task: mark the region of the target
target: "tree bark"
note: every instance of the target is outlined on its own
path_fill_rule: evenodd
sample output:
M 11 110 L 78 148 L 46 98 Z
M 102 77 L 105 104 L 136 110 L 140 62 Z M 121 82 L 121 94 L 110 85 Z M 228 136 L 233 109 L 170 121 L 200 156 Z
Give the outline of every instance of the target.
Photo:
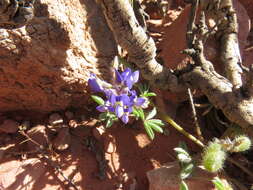
M 237 22 L 233 5 L 232 0 L 205 1 L 201 1 L 202 12 L 198 26 L 195 21 L 195 17 L 199 0 L 192 0 L 192 10 L 190 15 L 189 24 L 187 31 L 187 42 L 188 48 L 184 52 L 193 58 L 194 65 L 191 65 L 182 72 L 176 75 L 157 63 L 155 60 L 153 43 L 146 33 L 141 30 L 135 17 L 134 13 L 131 9 L 128 1 L 114 0 L 100 0 L 105 15 L 108 23 L 117 41 L 129 54 L 130 59 L 141 69 L 145 79 L 149 80 L 151 84 L 155 84 L 160 88 L 173 91 L 184 87 L 182 86 L 200 89 L 207 96 L 209 100 L 216 108 L 221 109 L 231 122 L 235 122 L 246 130 L 250 130 L 253 125 L 253 97 L 249 89 L 245 89 L 247 85 L 242 84 L 241 77 L 242 70 L 240 65 L 241 61 L 237 36 Z M 215 71 L 212 63 L 205 58 L 203 45 L 207 37 L 210 33 L 204 28 L 207 28 L 205 18 L 206 13 L 213 14 L 215 18 L 219 18 L 219 21 L 217 22 L 219 35 L 221 36 L 221 42 L 226 45 L 221 46 L 221 59 L 227 70 L 227 78 L 220 75 Z M 247 73 L 250 79 L 252 70 Z M 158 85 L 159 83 L 164 85 Z

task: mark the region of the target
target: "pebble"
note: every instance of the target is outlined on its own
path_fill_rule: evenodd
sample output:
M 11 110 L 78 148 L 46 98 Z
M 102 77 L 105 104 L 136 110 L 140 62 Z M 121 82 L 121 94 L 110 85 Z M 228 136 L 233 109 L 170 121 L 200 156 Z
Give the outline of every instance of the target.
M 68 123 L 71 128 L 76 128 L 78 125 L 76 121 L 74 120 L 70 120 L 69 123 Z
M 63 151 L 69 148 L 71 141 L 71 137 L 69 132 L 69 128 L 67 127 L 65 127 L 61 129 L 54 140 L 53 141 L 53 145 L 54 149 L 58 150 L 59 151 Z
M 0 126 L 0 131 L 7 133 L 16 133 L 19 129 L 19 123 L 13 120 L 7 119 L 5 120 L 4 120 L 2 124 Z

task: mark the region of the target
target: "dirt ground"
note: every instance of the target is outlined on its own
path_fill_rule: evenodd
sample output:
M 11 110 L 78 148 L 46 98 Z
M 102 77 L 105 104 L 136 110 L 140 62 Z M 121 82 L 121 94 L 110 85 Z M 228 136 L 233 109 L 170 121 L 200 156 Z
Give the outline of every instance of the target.
M 34 153 L 38 146 L 30 142 L 24 142 L 25 137 L 19 133 L 10 134 L 0 133 L 1 143 L 0 186 L 1 184 L 3 189 L 15 190 L 20 189 L 31 189 L 36 190 L 43 189 L 74 189 L 68 180 L 72 180 L 76 187 L 83 190 L 99 190 L 128 189 L 136 187 L 135 189 L 148 189 L 148 183 L 145 172 L 158 167 L 168 162 L 175 160 L 175 156 L 173 148 L 177 146 L 180 141 L 188 141 L 184 137 L 167 125 L 165 127 L 169 134 L 163 135 L 157 134 L 155 140 L 151 141 L 148 138 L 140 124 L 135 124 L 134 127 L 116 125 L 102 132 L 94 128 L 101 128 L 100 125 L 96 124 L 97 120 L 91 118 L 90 114 L 86 112 L 81 114 L 75 113 L 71 122 L 75 121 L 75 126 L 70 127 L 69 134 L 71 140 L 66 143 L 66 136 L 64 142 L 70 146 L 66 150 L 53 152 L 47 149 L 44 153 L 40 151 Z M 54 139 L 54 134 L 47 125 L 48 121 L 46 118 L 42 124 L 40 121 L 40 126 L 46 126 L 48 137 L 35 135 L 32 133 L 27 132 L 33 140 L 47 146 L 51 144 L 51 139 L 47 143 L 45 138 Z M 102 160 L 98 156 L 101 150 L 104 150 L 104 157 L 107 160 L 104 169 L 100 170 L 99 162 Z M 95 151 L 87 145 L 86 140 L 91 137 L 93 138 L 96 145 Z M 191 121 L 186 117 L 184 122 L 181 118 L 181 123 L 187 126 Z M 68 124 L 70 120 L 65 118 L 63 124 L 59 128 L 63 128 Z M 196 151 L 199 148 L 189 141 L 189 145 Z M 104 172 L 105 174 L 105 179 L 100 179 L 99 175 Z M 38 130 L 37 134 L 43 133 Z M 33 125 L 35 128 L 39 125 Z M 83 120 L 80 118 L 88 118 Z M 63 175 L 68 179 L 66 180 Z

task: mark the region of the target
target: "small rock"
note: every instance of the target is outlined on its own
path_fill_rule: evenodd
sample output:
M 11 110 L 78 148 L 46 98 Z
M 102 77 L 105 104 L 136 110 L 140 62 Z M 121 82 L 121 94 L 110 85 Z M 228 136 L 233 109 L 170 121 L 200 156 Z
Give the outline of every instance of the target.
M 5 121 L 0 125 L 0 131 L 7 133 L 16 133 L 18 131 L 19 127 L 19 123 L 15 121 L 8 119 L 7 120 L 3 120 Z
M 46 147 L 49 143 L 48 135 L 47 130 L 47 128 L 43 125 L 37 125 L 31 128 L 31 129 L 27 131 L 27 134 L 30 138 L 44 147 Z M 26 142 L 28 143 L 27 145 L 29 150 L 32 150 L 40 148 L 38 147 L 39 146 L 30 141 Z
M 53 141 L 53 146 L 56 150 L 63 151 L 69 148 L 71 140 L 71 137 L 69 132 L 69 128 L 65 127 L 61 129 L 56 137 Z
M 174 162 L 165 165 L 161 167 L 147 172 L 147 176 L 150 184 L 149 190 L 177 190 L 179 189 L 180 181 L 179 174 L 180 176 L 180 168 L 178 162 Z M 204 190 L 202 189 L 209 190 L 214 190 L 214 188 L 211 182 L 211 181 L 215 175 L 204 170 L 199 167 L 196 167 L 192 176 L 194 178 L 187 178 L 185 181 L 190 189 L 199 190 Z M 205 178 L 206 180 L 204 181 L 201 179 Z
M 20 126 L 19 125 L 20 130 L 28 130 L 30 127 L 30 121 L 23 121 Z
M 51 114 L 49 117 L 49 124 L 53 126 L 60 124 L 64 123 L 63 122 L 63 118 L 57 113 L 53 113 L 55 114 Z
M 69 120 L 73 119 L 74 115 L 72 112 L 68 111 L 66 111 L 65 114 L 66 118 Z
M 72 128 L 76 128 L 78 125 L 76 121 L 74 120 L 70 120 L 69 122 L 69 126 Z

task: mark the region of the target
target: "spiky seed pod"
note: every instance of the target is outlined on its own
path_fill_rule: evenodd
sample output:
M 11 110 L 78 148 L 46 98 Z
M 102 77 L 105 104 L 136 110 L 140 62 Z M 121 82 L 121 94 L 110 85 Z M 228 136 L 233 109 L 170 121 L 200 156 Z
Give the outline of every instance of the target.
M 251 142 L 250 138 L 244 135 L 239 135 L 241 136 L 237 136 L 234 140 L 233 143 L 234 141 L 234 146 L 232 150 L 230 151 L 233 152 L 242 152 L 250 149 L 252 143 Z
M 205 149 L 202 158 L 202 164 L 205 168 L 207 171 L 212 172 L 217 172 L 223 168 L 224 162 L 226 158 L 226 152 L 222 149 L 222 145 L 218 142 L 216 141 L 214 142 L 210 142 L 208 146 Z

